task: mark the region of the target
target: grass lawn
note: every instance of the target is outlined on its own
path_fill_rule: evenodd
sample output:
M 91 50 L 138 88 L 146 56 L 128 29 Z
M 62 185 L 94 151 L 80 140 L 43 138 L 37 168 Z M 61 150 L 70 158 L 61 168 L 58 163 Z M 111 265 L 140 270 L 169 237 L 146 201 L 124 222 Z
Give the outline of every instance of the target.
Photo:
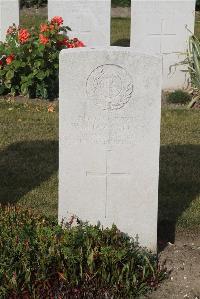
M 0 101 L 0 149 L 1 153 L 0 158 L 0 201 L 4 203 L 12 203 L 16 202 L 25 204 L 28 207 L 36 208 L 39 212 L 53 216 L 57 216 L 58 186 L 58 108 L 57 106 L 54 113 L 48 113 L 48 104 L 45 102 L 37 102 L 26 104 Z M 171 223 L 177 223 L 179 227 L 185 227 L 189 228 L 193 227 L 200 226 L 200 160 L 199 156 L 200 152 L 200 111 L 183 109 L 164 109 L 162 113 L 161 136 L 160 174 L 159 201 L 159 221 L 166 220 Z
M 58 112 L 49 113 L 47 103 L 19 104 L 6 103 L 5 101 L 0 101 L 0 191 L 0 202 L 4 203 L 8 202 L 13 203 L 17 202 L 22 203 L 29 207 L 35 208 L 39 211 L 48 215 L 57 215 L 58 181 L 57 175 L 58 167 Z

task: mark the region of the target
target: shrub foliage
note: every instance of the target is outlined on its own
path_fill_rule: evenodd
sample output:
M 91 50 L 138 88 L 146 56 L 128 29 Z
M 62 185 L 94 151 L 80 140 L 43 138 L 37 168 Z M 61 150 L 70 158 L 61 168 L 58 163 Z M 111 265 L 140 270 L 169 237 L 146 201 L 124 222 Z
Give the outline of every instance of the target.
M 178 104 L 187 104 L 191 99 L 190 93 L 189 95 L 186 91 L 179 89 L 174 91 L 170 93 L 169 93 L 168 97 L 168 101 L 169 103 Z
M 48 0 L 20 0 L 20 7 L 29 7 L 27 8 L 35 6 L 40 7 L 47 4 L 48 2 Z
M 41 98 L 45 99 L 50 98 L 56 98 L 58 95 L 58 79 L 59 57 L 59 53 L 62 49 L 76 47 L 80 47 L 84 46 L 83 43 L 76 38 L 71 40 L 67 36 L 67 31 L 71 29 L 66 26 L 62 26 L 64 20 L 60 17 L 54 17 L 51 21 L 41 24 L 39 28 L 33 28 L 29 29 L 17 27 L 14 25 L 8 29 L 5 43 L 0 43 L 0 95 L 10 93 L 14 95 L 20 94 L 28 96 L 31 98 Z
M 112 0 L 111 3 L 112 1 L 112 6 L 116 7 L 120 6 L 118 7 L 130 7 L 131 5 L 131 0 Z
M 92 226 L 84 223 L 80 223 L 76 226 L 72 225 L 74 219 L 65 225 L 58 225 L 56 221 L 36 215 L 31 211 L 19 207 L 0 208 L 0 253 L 1 257 L 0 270 L 0 298 L 20 298 L 112 298 L 133 298 L 146 292 L 156 287 L 158 283 L 163 277 L 163 272 L 158 269 L 156 257 L 146 250 L 139 247 L 137 243 L 126 235 L 122 233 L 114 226 L 110 229 L 102 229 L 100 225 Z

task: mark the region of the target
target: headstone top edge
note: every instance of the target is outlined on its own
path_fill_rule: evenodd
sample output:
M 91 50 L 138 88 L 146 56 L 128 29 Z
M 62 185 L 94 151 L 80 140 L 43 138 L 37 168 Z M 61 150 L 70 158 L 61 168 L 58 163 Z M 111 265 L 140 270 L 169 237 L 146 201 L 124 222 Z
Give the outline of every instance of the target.
M 137 56 L 141 56 L 158 60 L 158 61 L 160 60 L 161 62 L 161 55 L 153 53 L 151 54 L 141 51 L 141 52 L 132 48 L 124 47 L 117 47 L 112 46 L 108 47 L 97 47 L 91 48 L 87 47 L 83 48 L 75 48 L 63 49 L 60 53 L 60 57 L 67 55 L 71 55 L 73 52 L 73 56 L 75 53 L 78 54 L 82 52 L 103 52 L 101 53 L 106 52 L 112 53 L 118 52 L 130 54 Z

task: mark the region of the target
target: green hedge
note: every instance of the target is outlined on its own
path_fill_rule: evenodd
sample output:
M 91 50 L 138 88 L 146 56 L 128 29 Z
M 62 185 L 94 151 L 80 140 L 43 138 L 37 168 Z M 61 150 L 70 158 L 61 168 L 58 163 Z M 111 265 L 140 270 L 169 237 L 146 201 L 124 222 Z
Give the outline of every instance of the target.
M 112 6 L 118 7 L 116 6 L 123 7 L 130 7 L 131 3 L 131 0 L 111 0 L 112 2 Z
M 48 0 L 20 0 L 20 7 L 31 7 L 36 6 L 40 7 L 47 4 Z
M 19 207 L 8 207 L 4 208 L 0 207 L 0 254 L 1 258 L 0 267 L 0 298 L 7 298 L 11 299 L 18 298 L 24 299 L 45 298 L 134 298 L 156 288 L 158 284 L 164 276 L 164 272 L 158 269 L 156 256 L 142 248 L 130 238 L 126 235 L 122 233 L 114 226 L 110 229 L 102 229 L 100 225 L 94 226 L 78 222 L 78 225 L 73 226 L 75 219 L 72 218 L 70 223 L 61 226 L 57 224 L 56 220 L 50 219 L 36 215 L 31 211 L 23 209 Z
M 199 11 L 200 9 L 200 0 L 196 0 L 196 10 Z

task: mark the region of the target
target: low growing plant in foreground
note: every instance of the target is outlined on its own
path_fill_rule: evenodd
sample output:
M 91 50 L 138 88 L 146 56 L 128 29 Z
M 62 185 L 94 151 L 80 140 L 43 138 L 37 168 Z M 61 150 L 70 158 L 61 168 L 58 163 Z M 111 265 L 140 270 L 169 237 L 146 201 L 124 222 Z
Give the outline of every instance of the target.
M 5 43 L 0 43 L 0 95 L 9 93 L 13 95 L 19 94 L 28 96 L 31 98 L 41 98 L 45 99 L 50 98 L 56 98 L 58 95 L 58 80 L 59 58 L 59 53 L 62 49 L 69 48 L 82 47 L 85 45 L 76 38 L 71 40 L 67 37 L 67 33 L 70 28 L 66 26 L 62 26 L 64 20 L 60 17 L 54 17 L 51 21 L 41 24 L 39 28 L 33 28 L 29 29 L 17 27 L 14 25 L 8 29 Z
M 64 227 L 60 225 L 54 220 L 36 215 L 31 211 L 18 207 L 1 207 L 0 212 L 0 298 L 75 298 L 133 298 L 155 288 L 164 276 L 164 272 L 158 269 L 156 257 L 149 252 L 142 248 L 129 237 L 121 232 L 114 226 L 110 229 L 102 229 L 100 225 L 92 226 L 85 223 L 80 223 L 76 226 L 72 226 L 73 220 Z

